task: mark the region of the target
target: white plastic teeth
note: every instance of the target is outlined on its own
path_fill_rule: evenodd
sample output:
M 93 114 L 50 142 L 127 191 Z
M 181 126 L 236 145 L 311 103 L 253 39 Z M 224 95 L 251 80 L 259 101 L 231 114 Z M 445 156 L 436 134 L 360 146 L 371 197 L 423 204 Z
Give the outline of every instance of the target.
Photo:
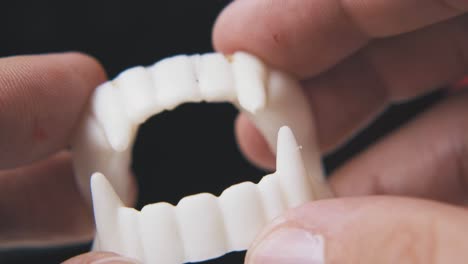
M 213 54 L 188 56 L 182 55 L 164 59 L 147 68 L 141 67 L 132 68 L 121 73 L 114 81 L 106 83 L 97 88 L 93 98 L 92 110 L 102 126 L 113 149 L 120 152 L 124 151 L 130 144 L 136 128 L 148 118 L 164 110 L 171 110 L 181 103 L 207 101 L 229 101 L 240 104 L 244 109 L 252 113 L 265 106 L 266 102 L 265 87 L 267 69 L 261 62 L 252 56 L 241 52 L 232 55 L 232 63 L 224 56 L 220 54 Z
M 267 141 L 272 151 L 276 151 L 276 136 L 280 127 L 289 126 L 296 134 L 298 141 L 301 145 L 307 171 L 315 193 L 320 197 L 328 196 L 330 192 L 323 178 L 319 151 L 316 145 L 314 119 L 308 102 L 298 82 L 285 73 L 269 68 L 254 56 L 243 52 L 238 52 L 229 57 L 216 53 L 188 56 L 182 55 L 164 59 L 149 67 L 134 67 L 123 72 L 114 79 L 99 86 L 92 97 L 89 110 L 85 114 L 72 143 L 74 169 L 80 189 L 87 199 L 91 198 L 89 183 L 90 176 L 97 171 L 109 176 L 109 180 L 124 204 L 128 205 L 132 203 L 132 175 L 130 171 L 131 149 L 138 127 L 150 117 L 163 111 L 172 109 L 183 103 L 204 101 L 213 102 L 229 101 L 248 115 Z
M 146 263 L 175 264 L 190 262 L 196 262 L 218 257 L 228 252 L 247 249 L 261 229 L 270 221 L 289 208 L 298 206 L 314 198 L 300 151 L 290 128 L 284 127 L 278 132 L 277 171 L 273 174 L 267 175 L 257 184 L 246 182 L 229 187 L 218 197 L 205 193 L 184 197 L 176 206 L 166 203 L 147 204 L 141 211 L 125 207 L 105 177 L 99 173 L 94 174 L 91 181 L 97 232 L 96 250 L 110 251 L 134 258 Z

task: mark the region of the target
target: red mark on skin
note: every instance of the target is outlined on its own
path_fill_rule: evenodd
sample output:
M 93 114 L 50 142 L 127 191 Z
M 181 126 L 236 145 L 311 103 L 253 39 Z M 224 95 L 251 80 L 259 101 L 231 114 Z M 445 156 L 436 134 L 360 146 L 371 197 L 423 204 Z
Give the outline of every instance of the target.
M 465 77 L 465 78 L 458 82 L 454 85 L 449 88 L 450 91 L 453 92 L 454 92 L 466 89 L 468 88 L 468 77 Z
M 279 34 L 275 33 L 274 35 L 273 33 L 273 39 L 276 44 L 279 44 L 280 40 L 280 38 Z
M 44 129 L 45 128 L 42 128 L 37 120 L 37 119 L 34 120 L 33 133 L 33 138 L 35 142 L 39 142 L 43 141 L 47 139 L 47 135 Z

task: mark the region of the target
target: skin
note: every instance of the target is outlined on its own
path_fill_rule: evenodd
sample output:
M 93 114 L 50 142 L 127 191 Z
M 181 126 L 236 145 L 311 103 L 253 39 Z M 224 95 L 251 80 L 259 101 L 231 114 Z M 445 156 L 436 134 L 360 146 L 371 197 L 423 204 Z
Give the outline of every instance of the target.
M 276 0 L 238 0 L 230 4 L 218 18 L 213 31 L 214 46 L 218 51 L 226 53 L 242 50 L 254 53 L 269 64 L 291 73 L 301 79 L 316 117 L 320 147 L 323 153 L 331 152 L 369 122 L 390 104 L 412 99 L 443 85 L 458 81 L 467 70 L 468 38 L 466 34 L 468 2 L 463 0 L 415 1 L 393 0 L 290 1 Z M 299 228 L 325 237 L 327 263 L 462 263 L 468 256 L 468 252 L 462 247 L 468 243 L 468 213 L 463 205 L 467 198 L 468 162 L 468 92 L 460 91 L 377 143 L 333 173 L 330 183 L 338 198 L 314 202 L 290 211 L 265 229 L 248 252 L 246 263 L 266 263 L 257 253 L 263 241 L 280 230 Z M 46 245 L 88 240 L 92 237 L 93 227 L 91 212 L 79 194 L 73 179 L 69 154 L 66 150 L 73 130 L 94 88 L 107 79 L 98 61 L 82 54 L 62 54 L 0 58 L 0 159 L 0 245 L 13 246 L 21 244 Z M 236 129 L 239 145 L 249 159 L 264 168 L 274 168 L 274 159 L 261 135 L 242 114 L 237 120 Z M 90 263 L 100 260 L 109 263 L 135 263 L 131 260 L 118 258 L 112 253 L 93 252 L 76 257 L 65 263 Z M 403 238 L 394 234 L 407 234 Z
M 252 52 L 270 64 L 289 72 L 301 79 L 316 117 L 320 147 L 323 153 L 332 151 L 369 122 L 390 104 L 413 99 L 438 87 L 458 81 L 467 70 L 468 39 L 464 33 L 468 23 L 466 13 L 468 1 L 422 1 L 355 0 L 325 1 L 237 0 L 227 7 L 219 17 L 214 29 L 214 45 L 218 51 L 229 53 L 239 49 Z M 274 263 L 259 252 L 262 242 L 281 231 L 296 227 L 325 237 L 325 263 L 463 263 L 468 254 L 460 244 L 466 244 L 468 227 L 465 220 L 468 215 L 463 205 L 467 198 L 468 160 L 468 92 L 459 91 L 365 151 L 337 170 L 331 177 L 331 185 L 339 198 L 314 202 L 293 210 L 275 224 L 267 228 L 248 251 L 246 263 Z M 274 159 L 261 135 L 242 114 L 237 120 L 236 131 L 240 147 L 251 161 L 265 168 L 274 168 Z M 408 234 L 406 242 L 401 240 L 396 234 Z
M 93 220 L 91 210 L 81 197 L 74 181 L 70 154 L 66 149 L 75 126 L 94 87 L 106 79 L 103 69 L 93 58 L 77 53 L 65 54 L 9 57 L 0 59 L 0 123 L 3 124 L 0 130 L 0 220 L 0 245 L 4 246 L 57 244 L 66 242 L 87 241 L 93 236 Z

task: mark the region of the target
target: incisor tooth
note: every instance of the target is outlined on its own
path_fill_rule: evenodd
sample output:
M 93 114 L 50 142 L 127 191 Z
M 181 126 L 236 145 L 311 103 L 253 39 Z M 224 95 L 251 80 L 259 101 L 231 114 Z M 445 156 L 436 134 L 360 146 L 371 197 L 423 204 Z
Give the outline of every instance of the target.
M 280 185 L 287 201 L 289 207 L 295 207 L 313 199 L 312 188 L 301 156 L 300 149 L 290 128 L 286 127 L 282 127 L 278 134 L 276 170 L 276 174 L 278 174 Z
M 220 102 L 228 100 L 234 101 L 236 97 L 236 92 L 234 86 L 232 68 L 226 57 L 224 55 L 217 53 L 211 53 L 209 54 L 204 54 L 198 57 L 198 63 L 196 64 L 198 80 L 201 96 L 205 100 L 211 102 Z
M 266 221 L 270 221 L 279 216 L 287 207 L 285 200 L 278 181 L 279 175 L 275 173 L 270 175 L 264 176 L 260 181 L 257 186 L 260 194 L 265 215 Z
M 185 55 L 177 56 L 161 60 L 148 69 L 151 72 L 157 96 L 157 103 L 161 105 L 165 110 L 170 110 L 177 106 L 182 102 L 197 102 L 201 100 L 200 94 L 197 83 L 194 65 L 191 59 Z
M 232 55 L 232 67 L 235 87 L 240 105 L 250 113 L 255 113 L 266 106 L 267 102 L 266 88 L 267 70 L 264 64 L 258 59 L 252 55 L 242 52 L 237 52 Z
M 219 197 L 219 202 L 225 225 L 228 241 L 228 250 L 233 251 L 244 250 L 249 247 L 258 233 L 262 228 L 266 222 L 258 190 L 256 185 L 250 182 L 245 182 L 227 188 Z
M 157 203 L 144 206 L 141 211 L 140 222 L 140 227 L 139 234 L 142 241 L 145 263 L 179 264 L 184 262 L 184 249 L 178 227 L 177 219 L 175 215 L 175 208 L 171 204 L 165 203 Z
M 184 246 L 185 258 L 185 262 L 195 262 L 217 257 L 223 255 L 228 250 L 225 244 L 226 240 L 223 220 L 218 203 L 217 199 L 214 195 L 206 193 L 202 193 L 183 198 L 176 207 L 177 216 L 180 232 Z
M 122 255 L 127 256 L 131 256 L 137 259 L 143 259 L 143 249 L 141 244 L 141 240 L 139 236 L 139 221 L 140 213 L 136 210 L 132 208 L 124 207 L 118 208 L 118 210 L 119 232 L 121 238 L 122 248 Z

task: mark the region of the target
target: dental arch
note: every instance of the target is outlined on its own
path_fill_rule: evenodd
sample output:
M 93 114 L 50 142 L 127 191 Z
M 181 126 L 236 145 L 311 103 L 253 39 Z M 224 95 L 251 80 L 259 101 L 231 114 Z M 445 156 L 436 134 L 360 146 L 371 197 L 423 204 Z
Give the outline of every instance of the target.
M 111 251 L 149 263 L 171 264 L 200 261 L 221 256 L 229 251 L 245 250 L 265 225 L 288 208 L 296 207 L 310 200 L 329 197 L 331 193 L 324 179 L 315 137 L 315 124 L 309 105 L 298 82 L 286 73 L 268 67 L 255 57 L 245 52 L 238 52 L 229 57 L 216 53 L 188 56 L 183 55 L 167 58 L 147 68 L 139 66 L 124 71 L 113 80 L 98 86 L 91 99 L 89 110 L 85 113 L 72 144 L 74 168 L 80 190 L 88 200 L 92 195 L 97 232 L 94 249 Z M 228 188 L 218 197 L 205 193 L 185 197 L 175 206 L 162 202 L 145 206 L 140 212 L 128 207 L 132 200 L 131 188 L 132 176 L 130 170 L 131 150 L 138 127 L 150 117 L 166 110 L 171 110 L 183 103 L 200 101 L 215 102 L 229 102 L 247 114 L 266 139 L 271 150 L 277 152 L 277 172 L 263 177 L 258 184 L 247 182 L 234 185 Z M 300 149 L 292 132 L 296 133 Z M 91 178 L 91 190 L 89 184 L 90 174 Z

